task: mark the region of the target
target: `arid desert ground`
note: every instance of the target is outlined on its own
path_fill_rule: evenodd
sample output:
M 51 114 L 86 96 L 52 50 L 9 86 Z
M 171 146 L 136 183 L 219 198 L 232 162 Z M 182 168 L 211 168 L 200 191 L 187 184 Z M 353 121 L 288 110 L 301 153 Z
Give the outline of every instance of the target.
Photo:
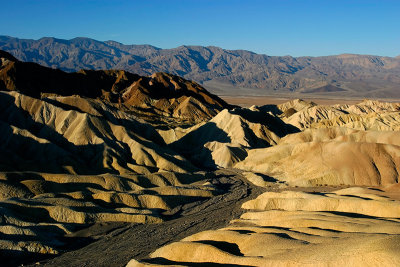
M 210 93 L 200 85 L 177 76 L 164 73 L 142 76 L 123 71 L 83 71 L 69 73 L 18 60 L 6 52 L 1 51 L 0 84 L 0 151 L 0 255 L 3 263 L 9 266 L 27 265 L 54 266 L 365 266 L 400 266 L 400 103 L 364 99 L 300 99 L 261 97 L 219 97 Z

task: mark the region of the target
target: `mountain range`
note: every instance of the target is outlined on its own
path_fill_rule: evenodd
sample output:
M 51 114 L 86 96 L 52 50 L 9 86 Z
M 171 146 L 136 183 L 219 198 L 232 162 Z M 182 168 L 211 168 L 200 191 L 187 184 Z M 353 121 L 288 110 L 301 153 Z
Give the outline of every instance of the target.
M 162 49 L 149 45 L 126 45 L 113 41 L 107 41 L 103 42 L 87 38 L 76 38 L 69 40 L 45 37 L 38 40 L 22 39 L 6 36 L 0 36 L 0 49 L 7 51 L 20 60 L 34 62 L 48 67 L 61 69 L 70 72 L 86 69 L 100 70 L 105 69 L 113 69 L 124 70 L 141 75 L 150 75 L 156 72 L 164 72 L 176 75 L 198 82 L 214 93 L 225 95 L 268 95 L 281 94 L 303 96 L 353 97 L 364 98 L 400 98 L 400 58 L 365 55 L 346 54 L 331 56 L 313 57 L 269 56 L 242 50 L 228 50 L 212 46 L 182 46 L 170 49 Z

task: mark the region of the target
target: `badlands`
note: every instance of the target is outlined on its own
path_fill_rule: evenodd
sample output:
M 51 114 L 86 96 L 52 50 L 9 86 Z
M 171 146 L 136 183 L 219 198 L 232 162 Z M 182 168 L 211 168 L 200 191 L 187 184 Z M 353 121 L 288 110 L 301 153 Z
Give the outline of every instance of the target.
M 371 100 L 331 105 L 319 105 L 311 101 L 293 100 L 284 103 L 254 106 L 247 108 L 231 105 L 207 91 L 198 84 L 170 74 L 158 73 L 146 77 L 119 70 L 66 72 L 20 61 L 0 50 L 0 151 L 0 256 L 4 265 L 85 266 L 318 266 L 400 266 L 400 260 L 400 104 Z

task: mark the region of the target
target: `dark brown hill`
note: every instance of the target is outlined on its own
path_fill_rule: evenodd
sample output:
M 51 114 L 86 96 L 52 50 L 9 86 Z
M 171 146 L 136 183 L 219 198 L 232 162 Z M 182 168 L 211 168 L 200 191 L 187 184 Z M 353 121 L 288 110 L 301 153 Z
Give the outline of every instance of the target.
M 106 100 L 128 110 L 132 110 L 140 113 L 153 114 L 196 121 L 208 119 L 224 108 L 230 107 L 227 103 L 218 97 L 208 92 L 200 85 L 177 76 L 164 73 L 156 73 L 149 77 L 144 77 L 121 70 L 82 70 L 73 73 L 69 73 L 56 69 L 45 67 L 35 63 L 19 61 L 6 52 L 1 51 L 0 80 L 0 90 L 16 91 L 37 98 L 53 95 L 64 96 L 76 95 L 89 98 Z

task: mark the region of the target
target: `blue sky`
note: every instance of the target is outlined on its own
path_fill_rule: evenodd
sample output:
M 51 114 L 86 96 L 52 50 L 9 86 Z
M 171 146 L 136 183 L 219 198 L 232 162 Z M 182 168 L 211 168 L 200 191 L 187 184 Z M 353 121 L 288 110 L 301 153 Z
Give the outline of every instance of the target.
M 395 56 L 400 55 L 400 1 L 378 0 L 373 1 L 365 0 L 319 0 L 277 0 L 273 1 L 243 0 L 192 0 L 154 1 L 148 0 L 138 1 L 110 0 L 106 1 L 76 0 L 0 0 L 2 8 L 0 19 L 0 35 L 8 35 L 16 37 L 37 39 L 46 36 L 68 39 L 76 37 L 88 37 L 102 41 L 113 40 L 128 44 L 149 44 L 163 48 L 170 48 L 182 45 L 211 45 L 229 49 L 243 49 L 270 55 L 315 56 L 349 53 Z

